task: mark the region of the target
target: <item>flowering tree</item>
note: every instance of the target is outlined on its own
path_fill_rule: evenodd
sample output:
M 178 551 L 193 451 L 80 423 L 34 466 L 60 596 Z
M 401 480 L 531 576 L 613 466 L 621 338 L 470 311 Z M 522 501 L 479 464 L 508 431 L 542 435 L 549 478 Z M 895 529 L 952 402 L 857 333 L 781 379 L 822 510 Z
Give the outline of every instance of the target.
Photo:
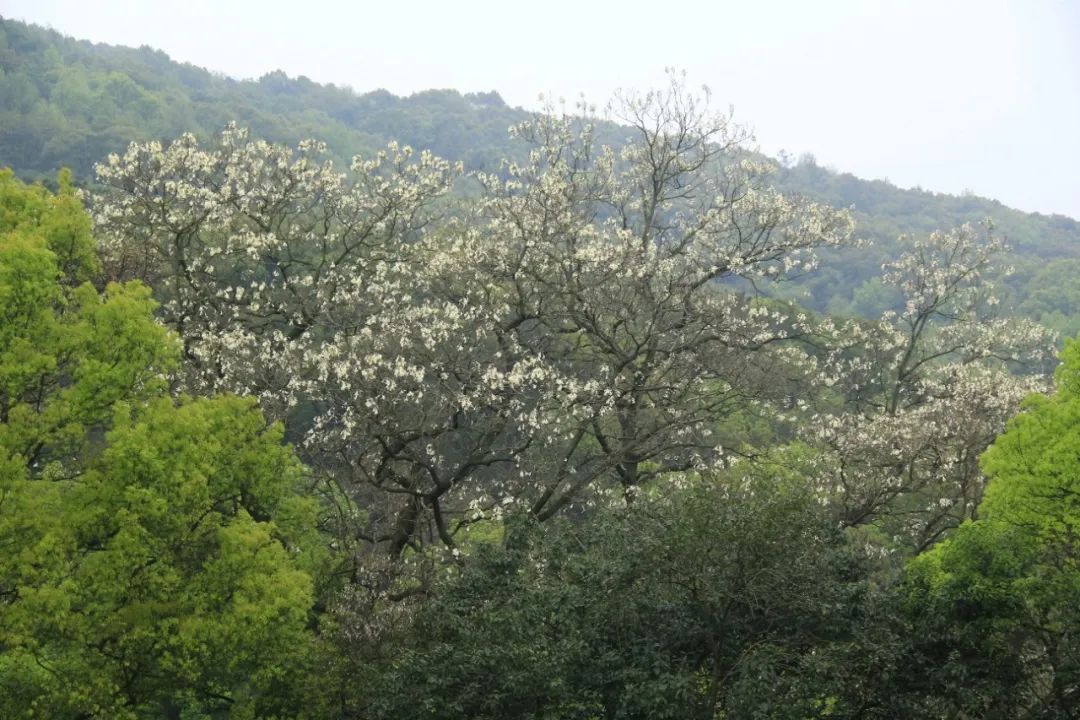
M 1001 270 L 995 263 L 1005 245 L 970 225 L 951 232 L 939 232 L 909 243 L 909 249 L 895 261 L 884 265 L 883 280 L 900 291 L 905 305 L 900 312 L 886 312 L 875 324 L 848 323 L 835 334 L 833 346 L 824 361 L 823 381 L 842 398 L 842 407 L 814 415 L 815 433 L 829 451 L 824 487 L 837 501 L 844 523 L 855 525 L 885 519 L 885 528 L 921 550 L 975 512 L 986 481 L 979 469 L 978 458 L 1000 432 L 1026 395 L 1044 387 L 1046 366 L 1053 356 L 1053 335 L 1028 319 L 997 317 L 993 284 L 989 278 Z
M 734 280 L 777 279 L 814 266 L 814 248 L 847 242 L 852 228 L 848 214 L 777 193 L 768 186 L 769 167 L 740 152 L 746 134 L 726 117 L 711 114 L 705 97 L 688 95 L 676 79 L 667 90 L 620 97 L 609 111 L 629 136 L 618 149 L 597 143 L 597 127 L 585 117 L 545 115 L 514 130 L 533 146 L 525 165 L 509 164 L 505 176 L 480 175 L 487 194 L 481 206 L 480 247 L 469 254 L 483 259 L 476 281 L 494 282 L 502 289 L 515 339 L 531 356 L 546 357 L 562 376 L 588 390 L 543 440 L 549 452 L 529 470 L 542 469 L 529 497 L 531 512 L 544 519 L 576 499 L 599 478 L 610 478 L 628 496 L 643 482 L 662 474 L 713 464 L 721 457 L 712 432 L 717 420 L 750 401 L 777 399 L 785 393 L 783 379 L 803 357 L 781 341 L 804 333 L 806 321 L 753 302 L 735 290 Z
M 212 150 L 201 150 L 192 136 L 185 136 L 165 148 L 155 143 L 136 145 L 98 168 L 101 179 L 120 190 L 96 206 L 107 267 L 117 276 L 137 275 L 153 283 L 162 299 L 162 318 L 181 334 L 192 386 L 257 394 L 266 410 L 281 418 L 290 415 L 306 438 L 309 458 L 347 477 L 362 473 L 376 487 L 391 485 L 404 494 L 412 492 L 397 465 L 432 435 L 431 425 L 442 420 L 436 392 L 425 392 L 428 373 L 440 373 L 428 349 L 444 349 L 448 336 L 468 346 L 467 327 L 472 315 L 423 300 L 424 228 L 434 218 L 433 202 L 449 188 L 453 170 L 449 164 L 425 153 L 413 159 L 411 149 L 392 146 L 371 160 L 355 160 L 351 182 L 320 159 L 321 145 L 304 142 L 297 152 L 248 139 L 245 132 L 229 127 Z M 349 440 L 361 433 L 370 444 L 363 462 L 349 454 Z M 345 506 L 340 519 L 351 524 L 356 511 Z M 404 517 L 402 536 L 409 538 L 411 519 Z
M 632 136 L 617 148 L 602 145 L 589 115 L 542 115 L 513 131 L 531 146 L 527 161 L 474 177 L 482 194 L 468 205 L 447 194 L 456 173 L 447 162 L 394 145 L 372 160 L 357 158 L 347 176 L 319 159 L 319 145 L 306 142 L 296 151 L 252 141 L 232 127 L 208 150 L 186 136 L 168 146 L 138 144 L 99 167 L 99 177 L 113 190 L 96 200 L 95 215 L 108 265 L 115 275 L 147 278 L 161 295 L 164 320 L 183 337 L 191 384 L 257 394 L 270 415 L 289 418 L 308 461 L 337 480 L 348 503 L 340 517 L 354 537 L 387 544 L 393 553 L 431 537 L 453 548 L 456 529 L 511 503 L 525 506 L 542 519 L 610 487 L 629 497 L 647 479 L 719 460 L 711 429 L 734 405 L 783 395 L 776 378 L 803 361 L 783 340 L 806 332 L 805 323 L 736 293 L 735 281 L 780 277 L 813 266 L 813 248 L 845 242 L 852 231 L 849 215 L 768 189 L 768 167 L 741 152 L 746 135 L 675 78 L 665 91 L 619 97 L 610 112 Z

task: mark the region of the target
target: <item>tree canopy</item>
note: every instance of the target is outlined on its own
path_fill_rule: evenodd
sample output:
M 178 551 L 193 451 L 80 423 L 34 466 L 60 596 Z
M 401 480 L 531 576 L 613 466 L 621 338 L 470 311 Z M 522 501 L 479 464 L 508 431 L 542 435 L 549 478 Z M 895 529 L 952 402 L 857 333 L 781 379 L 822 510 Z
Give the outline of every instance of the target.
M 977 519 L 960 527 L 956 533 L 911 563 L 912 601 L 925 618 L 926 643 L 943 664 L 933 676 L 938 696 L 935 707 L 990 716 L 1034 718 L 1072 718 L 1080 707 L 1080 650 L 1077 633 L 1080 628 L 1080 576 L 1076 540 L 1080 517 L 1077 448 L 1080 443 L 1080 382 L 1080 345 L 1075 340 L 1067 345 L 1056 375 L 1057 389 L 1053 396 L 1035 395 L 984 455 L 981 463 L 991 479 Z
M 203 399 L 170 396 L 170 377 L 179 359 L 176 339 L 154 319 L 149 289 L 136 282 L 108 285 L 103 293 L 80 279 L 94 272 L 86 215 L 67 189 L 58 196 L 20 183 L 8 173 L 0 177 L 0 421 L 0 710 L 5 717 L 144 717 L 155 710 L 170 718 L 229 709 L 235 716 L 296 712 L 282 696 L 313 645 L 308 621 L 314 598 L 312 575 L 319 558 L 312 501 L 300 495 L 301 467 L 282 440 L 281 426 L 268 426 L 253 401 L 234 397 Z
M 461 114 L 434 112 L 417 131 L 426 143 L 483 143 L 483 131 L 447 119 L 508 112 L 516 121 L 498 163 L 379 141 L 343 166 L 340 147 L 312 140 L 286 145 L 297 125 L 267 129 L 262 109 L 214 134 L 193 123 L 155 138 L 121 119 L 182 83 L 227 116 L 233 92 L 275 96 L 282 107 L 332 99 L 349 123 L 392 121 L 402 101 L 382 92 L 363 97 L 274 73 L 251 85 L 210 77 L 152 52 L 84 46 L 4 20 L 0 92 L 39 113 L 60 102 L 73 121 L 134 141 L 99 159 L 96 183 L 81 191 L 66 171 L 46 188 L 0 171 L 0 716 L 32 718 L 714 718 L 1075 717 L 1080 702 L 1076 474 L 1080 398 L 1080 340 L 1066 346 L 1049 396 L 1054 334 L 1001 308 L 1022 301 L 1035 313 L 1072 320 L 1069 293 L 1015 295 L 1005 279 L 1004 242 L 992 224 L 964 224 L 891 241 L 885 256 L 866 255 L 852 213 L 791 190 L 812 163 L 776 165 L 751 150 L 749 133 L 673 72 L 660 90 L 621 93 L 601 112 L 587 105 L 516 116 L 497 97 L 428 93 L 409 102 L 457 107 Z M 881 268 L 851 267 L 856 290 L 800 305 L 793 287 L 849 256 Z M 98 145 L 52 132 L 41 133 L 64 152 Z M 1064 257 L 1037 272 L 1049 282 L 1071 267 Z M 120 58 L 132 66 L 102 80 L 96 73 Z M 0 148 L 19 133 L 0 121 Z M 17 77 L 40 80 L 36 97 Z

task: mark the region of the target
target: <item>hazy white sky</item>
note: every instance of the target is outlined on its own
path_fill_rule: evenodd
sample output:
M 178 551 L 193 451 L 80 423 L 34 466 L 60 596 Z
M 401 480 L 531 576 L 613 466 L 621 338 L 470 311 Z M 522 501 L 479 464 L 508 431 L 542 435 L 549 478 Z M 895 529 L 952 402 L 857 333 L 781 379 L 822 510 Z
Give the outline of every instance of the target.
M 511 104 L 535 108 L 538 92 L 575 97 L 581 92 L 600 105 L 616 87 L 648 88 L 660 82 L 665 65 L 687 70 L 692 84 L 709 84 L 719 105 L 733 104 L 738 118 L 755 129 L 762 150 L 815 153 L 819 162 L 868 178 L 887 178 L 896 184 L 956 193 L 968 189 L 1018 208 L 1080 216 L 1080 0 L 699 0 L 637 2 L 465 0 L 330 1 L 220 0 L 0 0 L 1 15 L 46 25 L 72 36 L 107 43 L 160 48 L 173 57 L 241 78 L 256 77 L 275 69 L 365 91 L 382 87 L 400 95 L 435 87 L 474 91 L 496 90 Z

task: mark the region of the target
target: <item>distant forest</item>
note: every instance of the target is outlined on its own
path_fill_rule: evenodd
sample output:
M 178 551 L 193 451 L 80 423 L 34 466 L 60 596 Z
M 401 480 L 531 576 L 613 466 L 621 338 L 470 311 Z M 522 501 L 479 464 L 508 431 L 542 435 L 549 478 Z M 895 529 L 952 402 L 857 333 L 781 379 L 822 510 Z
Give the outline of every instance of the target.
M 370 155 L 392 139 L 464 164 L 467 170 L 497 170 L 501 158 L 521 157 L 523 145 L 510 139 L 507 128 L 529 118 L 532 113 L 507 106 L 497 92 L 463 94 L 455 90 L 431 90 L 400 98 L 382 89 L 365 93 L 275 71 L 255 80 L 237 80 L 185 63 L 174 62 L 161 50 L 112 46 L 73 39 L 36 26 L 0 18 L 0 162 L 26 181 L 51 180 L 62 166 L 72 170 L 78 183 L 93 182 L 93 165 L 134 141 L 169 140 L 187 131 L 206 141 L 232 120 L 249 129 L 253 137 L 290 144 L 310 137 L 324 142 L 343 168 L 355 154 Z M 882 180 L 869 181 L 821 166 L 810 155 L 778 163 L 777 185 L 812 200 L 853 210 L 859 237 L 872 241 L 872 248 L 825 253 L 821 269 L 769 291 L 823 313 L 872 316 L 899 301 L 878 279 L 882 263 L 897 255 L 897 236 L 926 234 L 933 230 L 989 220 L 1015 252 L 1003 307 L 1070 335 L 1080 332 L 1080 287 L 1070 280 L 1080 274 L 1080 222 L 1064 216 L 1020 212 L 990 199 L 902 189 Z M 614 142 L 620 139 L 618 126 L 607 125 L 604 130 Z

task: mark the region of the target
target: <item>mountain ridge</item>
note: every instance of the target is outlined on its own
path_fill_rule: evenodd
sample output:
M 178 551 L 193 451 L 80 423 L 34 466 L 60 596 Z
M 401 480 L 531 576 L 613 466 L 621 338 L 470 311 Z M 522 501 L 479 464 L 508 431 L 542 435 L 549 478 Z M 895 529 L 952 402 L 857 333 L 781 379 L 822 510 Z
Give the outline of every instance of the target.
M 123 55 L 132 56 L 139 55 L 150 66 L 175 66 L 180 69 L 180 74 L 193 80 L 196 75 L 203 75 L 237 88 L 258 88 L 275 95 L 304 96 L 309 88 L 316 87 L 332 94 L 338 94 L 365 104 L 377 105 L 423 101 L 441 96 L 453 97 L 468 102 L 476 111 L 497 110 L 511 112 L 523 119 L 534 113 L 519 106 L 510 106 L 496 89 L 485 91 L 463 91 L 452 88 L 430 88 L 403 95 L 397 95 L 381 87 L 364 91 L 345 85 L 318 81 L 304 75 L 291 76 L 282 68 L 269 70 L 257 78 L 241 78 L 194 63 L 173 59 L 165 51 L 146 45 L 134 47 L 76 38 L 51 28 L 0 16 L 0 24 L 5 25 L 5 35 L 15 26 L 21 26 L 31 33 L 46 34 L 53 43 L 72 43 L 89 52 L 118 59 Z M 1047 213 L 1017 209 L 998 199 L 969 193 L 957 194 L 929 189 L 918 185 L 909 187 L 900 186 L 887 179 L 875 178 L 864 178 L 829 165 L 824 168 L 831 174 L 869 184 L 883 184 L 893 190 L 905 193 L 928 194 L 937 198 L 973 198 L 1027 215 L 1051 219 L 1063 218 L 1080 224 L 1080 220 L 1061 213 Z M 817 166 L 811 155 L 803 155 L 798 164 L 805 164 L 808 157 L 811 165 Z M 7 69 L 0 56 L 0 68 Z
M 275 70 L 253 80 L 240 80 L 188 63 L 173 61 L 165 52 L 146 46 L 135 48 L 75 39 L 50 29 L 0 17 L 0 165 L 11 166 L 23 180 L 50 180 L 60 167 L 70 167 L 81 182 L 91 182 L 94 164 L 133 141 L 168 140 L 188 131 L 206 141 L 232 120 L 248 127 L 254 136 L 291 145 L 307 137 L 325 141 L 333 158 L 345 162 L 355 154 L 373 154 L 392 139 L 462 162 L 468 170 L 496 170 L 501 159 L 523 151 L 506 130 L 534 115 L 526 109 L 510 107 L 496 91 L 465 93 L 450 89 L 431 89 L 400 97 L 382 89 L 365 92 Z M 989 220 L 1016 250 L 1017 277 L 1011 281 L 1011 305 L 1037 320 L 1056 312 L 1054 324 L 1061 331 L 1080 330 L 1080 324 L 1060 319 L 1080 315 L 1080 292 L 1075 305 L 1051 298 L 1051 307 L 1025 307 L 1035 286 L 1069 279 L 1080 260 L 1080 222 L 1069 217 L 1016 210 L 995 199 L 903 188 L 883 180 L 868 180 L 820 166 L 810 155 L 793 162 L 780 158 L 776 182 L 782 189 L 855 212 L 859 235 L 874 242 L 873 250 L 835 254 L 823 268 L 791 288 L 789 295 L 816 310 L 852 315 L 881 308 L 859 306 L 860 298 L 877 297 L 876 304 L 889 302 L 873 284 L 882 263 L 898 253 L 897 236 L 926 234 L 933 230 Z

